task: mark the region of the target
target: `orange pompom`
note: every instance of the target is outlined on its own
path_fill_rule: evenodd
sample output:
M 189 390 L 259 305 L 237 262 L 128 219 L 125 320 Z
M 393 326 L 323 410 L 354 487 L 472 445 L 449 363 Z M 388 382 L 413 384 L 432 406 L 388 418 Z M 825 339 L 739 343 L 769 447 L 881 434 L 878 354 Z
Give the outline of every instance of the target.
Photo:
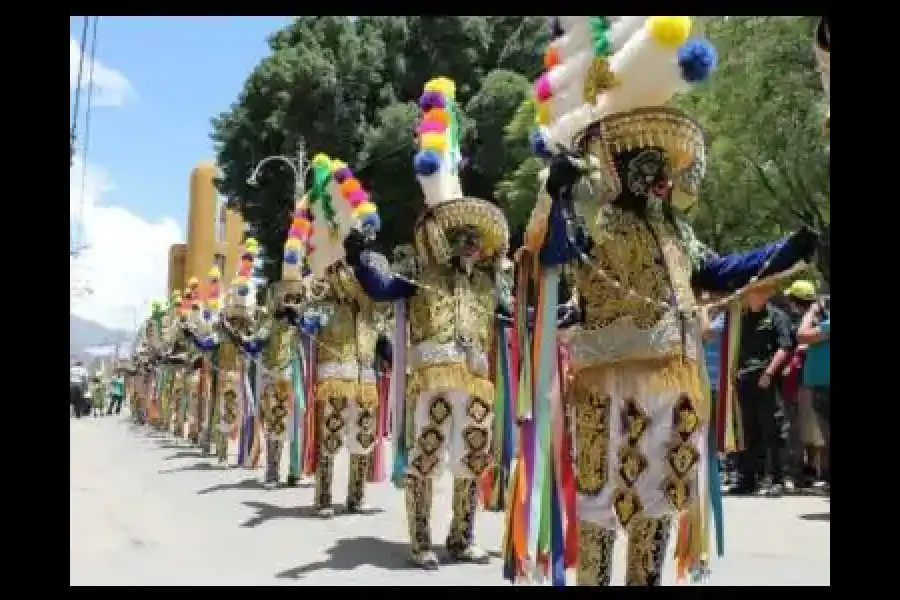
M 434 121 L 440 123 L 445 128 L 449 125 L 450 119 L 449 113 L 444 108 L 433 108 L 424 114 L 423 121 Z
M 557 48 L 551 47 L 546 51 L 544 58 L 544 64 L 545 68 L 550 69 L 558 65 L 560 61 L 559 54 Z
M 350 177 L 340 184 L 340 188 L 341 192 L 345 197 L 350 194 L 362 188 L 358 180 L 352 177 Z

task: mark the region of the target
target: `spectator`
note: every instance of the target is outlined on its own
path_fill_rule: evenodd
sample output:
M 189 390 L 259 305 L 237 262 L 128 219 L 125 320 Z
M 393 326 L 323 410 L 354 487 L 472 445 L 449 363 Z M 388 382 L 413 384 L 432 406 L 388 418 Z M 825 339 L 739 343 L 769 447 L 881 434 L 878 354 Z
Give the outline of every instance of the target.
M 93 377 L 91 383 L 90 399 L 93 417 L 99 417 L 103 412 L 105 405 L 105 386 L 103 382 L 102 373 L 98 370 Z
M 817 473 L 817 479 L 814 485 L 827 491 L 830 486 L 830 312 L 823 302 L 819 301 L 811 305 L 803 319 L 797 333 L 798 343 L 808 344 L 802 379 L 803 385 L 808 388 L 811 399 L 810 424 L 804 442 L 814 450 L 812 460 Z
M 813 451 L 804 444 L 804 432 L 808 430 L 812 399 L 808 389 L 802 385 L 802 375 L 807 345 L 796 343 L 796 336 L 803 318 L 816 299 L 815 284 L 806 280 L 799 280 L 792 283 L 785 293 L 787 304 L 787 313 L 790 320 L 795 344 L 783 374 L 783 381 L 781 389 L 789 424 L 789 454 L 792 475 L 800 487 L 806 488 L 812 483 L 814 474 L 810 461 Z M 786 488 L 790 489 L 789 478 L 786 482 Z
M 738 469 L 739 482 L 732 492 L 739 494 L 761 493 L 771 496 L 780 496 L 784 490 L 784 479 L 787 466 L 787 426 L 783 403 L 776 385 L 793 345 L 788 316 L 769 301 L 774 290 L 773 282 L 764 282 L 750 289 L 745 296 L 746 309 L 742 317 L 741 332 L 738 355 L 736 384 L 744 438 L 744 451 L 740 453 Z M 767 469 L 772 484 L 766 486 Z
M 70 404 L 74 412 L 76 418 L 80 418 L 89 412 L 89 408 L 85 401 L 85 397 L 88 389 L 88 373 L 80 360 L 76 360 L 70 368 Z
M 109 385 L 110 401 L 106 415 L 110 415 L 114 412 L 120 414 L 124 397 L 124 388 L 125 390 L 124 378 L 121 372 L 116 372 L 110 380 Z

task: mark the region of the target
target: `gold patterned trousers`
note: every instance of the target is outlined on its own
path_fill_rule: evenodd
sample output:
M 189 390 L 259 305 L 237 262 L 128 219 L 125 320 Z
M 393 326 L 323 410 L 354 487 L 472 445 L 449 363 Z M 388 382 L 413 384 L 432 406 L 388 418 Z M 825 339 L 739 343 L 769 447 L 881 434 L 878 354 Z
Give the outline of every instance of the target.
M 186 377 L 183 372 L 176 372 L 174 376 L 173 390 L 170 402 L 174 419 L 174 433 L 176 437 L 183 437 L 186 418 L 185 393 Z
M 332 506 L 333 469 L 335 457 L 346 444 L 350 454 L 346 508 L 351 511 L 360 510 L 363 505 L 370 454 L 375 447 L 378 403 L 377 392 L 374 382 L 361 382 L 346 380 L 330 379 L 319 382 L 317 386 L 317 402 L 322 406 L 319 426 L 320 442 L 316 475 L 315 505 L 317 509 L 326 509 Z
M 453 512 L 446 547 L 452 558 L 463 558 L 474 545 L 474 523 L 477 506 L 477 480 L 492 463 L 491 436 L 493 420 L 493 406 L 489 400 L 473 396 L 464 390 L 425 391 L 416 399 L 415 416 L 415 441 L 410 453 L 405 482 L 407 516 L 412 554 L 415 561 L 431 551 L 430 517 L 433 492 L 433 478 L 441 473 L 447 465 L 454 477 L 452 506 Z
M 227 463 L 229 452 L 229 439 L 232 431 L 238 420 L 239 413 L 238 396 L 238 388 L 240 377 L 237 371 L 227 371 L 220 374 L 218 396 L 218 409 L 219 423 L 218 428 L 219 436 L 216 446 L 218 463 Z
M 577 585 L 600 586 L 609 585 L 614 544 L 619 530 L 625 530 L 628 539 L 626 585 L 660 586 L 672 518 L 697 498 L 698 472 L 703 453 L 705 426 L 700 415 L 705 413 L 701 404 L 696 364 L 678 359 L 645 361 L 582 369 L 576 373 L 573 385 L 575 408 L 575 437 L 579 562 L 577 572 Z
M 291 412 L 291 403 L 292 393 L 290 375 L 287 373 L 274 377 L 267 375 L 263 382 L 262 405 L 262 413 L 265 432 L 266 446 L 266 467 L 265 482 L 270 484 L 279 481 L 280 474 L 281 457 L 285 442 L 288 419 Z
M 201 378 L 199 372 L 193 371 L 188 376 L 188 436 L 191 442 L 195 444 L 199 443 L 202 428 L 203 402 L 203 391 L 201 388 Z

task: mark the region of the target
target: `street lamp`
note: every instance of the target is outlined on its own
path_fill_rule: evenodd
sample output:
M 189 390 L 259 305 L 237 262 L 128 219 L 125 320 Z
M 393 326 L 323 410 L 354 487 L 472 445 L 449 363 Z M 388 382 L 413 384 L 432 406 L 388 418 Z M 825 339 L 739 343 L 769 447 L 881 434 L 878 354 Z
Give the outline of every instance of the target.
M 310 168 L 310 165 L 306 158 L 304 151 L 301 146 L 296 158 L 291 158 L 284 155 L 274 155 L 263 158 L 256 166 L 245 182 L 250 186 L 256 187 L 258 184 L 258 176 L 262 168 L 269 163 L 279 161 L 287 165 L 292 171 L 294 178 L 294 186 L 295 192 L 298 196 L 303 194 L 306 176 Z

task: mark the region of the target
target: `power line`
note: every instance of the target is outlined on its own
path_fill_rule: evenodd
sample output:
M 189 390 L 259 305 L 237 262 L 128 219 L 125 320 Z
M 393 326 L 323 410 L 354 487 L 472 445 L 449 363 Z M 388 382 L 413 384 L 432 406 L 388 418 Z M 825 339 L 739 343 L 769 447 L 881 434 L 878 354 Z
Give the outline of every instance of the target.
M 70 135 L 70 167 L 72 166 L 75 152 L 75 145 L 77 130 L 77 123 L 79 115 L 81 87 L 83 74 L 84 58 L 84 50 L 87 38 L 87 34 L 89 21 L 89 17 L 85 15 L 83 25 L 81 39 L 79 47 L 79 60 L 77 73 L 73 113 L 73 117 Z
M 88 76 L 87 95 L 84 125 L 85 125 L 84 140 L 82 151 L 80 194 L 76 223 L 74 246 L 73 252 L 76 257 L 85 247 L 83 236 L 83 222 L 86 182 L 86 173 L 90 139 L 90 129 L 92 112 L 93 84 L 93 79 L 95 68 L 95 60 L 97 45 L 97 33 L 99 17 L 94 15 L 92 23 L 92 30 L 90 52 L 90 60 Z M 82 59 L 84 56 L 84 50 L 82 50 Z

